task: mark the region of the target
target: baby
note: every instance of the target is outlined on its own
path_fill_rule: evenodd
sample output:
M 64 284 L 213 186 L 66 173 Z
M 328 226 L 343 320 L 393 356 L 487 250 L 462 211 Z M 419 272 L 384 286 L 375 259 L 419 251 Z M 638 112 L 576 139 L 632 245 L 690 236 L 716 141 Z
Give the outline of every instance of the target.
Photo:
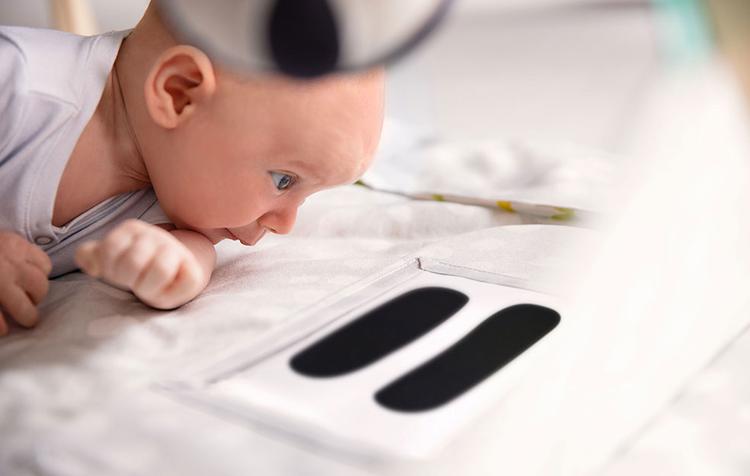
M 37 307 L 48 291 L 48 278 L 78 269 L 131 291 L 145 304 L 160 309 L 173 309 L 195 298 L 207 285 L 216 261 L 214 245 L 224 239 L 238 240 L 247 246 L 255 244 L 268 232 L 283 234 L 292 230 L 298 208 L 311 193 L 357 180 L 367 168 L 378 145 L 383 113 L 383 72 L 379 70 L 302 82 L 271 75 L 239 77 L 213 63 L 201 50 L 177 42 L 166 28 L 153 4 L 133 31 L 85 38 L 60 32 L 0 27 L 0 188 L 0 335 L 8 333 L 9 318 L 28 328 L 38 321 Z

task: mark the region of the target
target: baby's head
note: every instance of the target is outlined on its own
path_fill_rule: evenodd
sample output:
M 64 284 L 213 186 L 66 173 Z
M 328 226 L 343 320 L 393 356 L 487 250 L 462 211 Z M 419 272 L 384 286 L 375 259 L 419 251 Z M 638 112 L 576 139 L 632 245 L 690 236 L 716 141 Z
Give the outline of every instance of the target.
M 349 75 L 338 75 L 312 81 L 299 81 L 272 75 L 241 77 L 221 68 L 196 48 L 177 44 L 164 28 L 154 8 L 150 7 L 144 18 L 124 44 L 116 69 L 120 81 L 134 91 L 124 93 L 130 120 L 150 180 L 165 212 L 179 227 L 200 231 L 214 242 L 235 237 L 247 244 L 254 244 L 265 232 L 288 233 L 295 222 L 297 209 L 308 196 L 323 189 L 356 181 L 364 172 L 374 156 L 379 140 L 383 115 L 384 78 L 381 69 Z M 139 86 L 144 94 L 137 95 Z

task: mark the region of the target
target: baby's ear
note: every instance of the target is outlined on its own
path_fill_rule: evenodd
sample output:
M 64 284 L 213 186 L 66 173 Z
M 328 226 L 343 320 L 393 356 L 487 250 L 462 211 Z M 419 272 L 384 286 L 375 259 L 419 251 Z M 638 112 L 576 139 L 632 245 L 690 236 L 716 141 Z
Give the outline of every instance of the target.
M 197 107 L 204 103 L 212 97 L 216 88 L 216 77 L 211 61 L 203 52 L 193 47 L 185 45 L 179 45 L 168 49 L 157 59 L 148 76 L 145 85 L 145 102 L 150 115 L 155 122 L 164 128 L 173 129 L 194 113 Z

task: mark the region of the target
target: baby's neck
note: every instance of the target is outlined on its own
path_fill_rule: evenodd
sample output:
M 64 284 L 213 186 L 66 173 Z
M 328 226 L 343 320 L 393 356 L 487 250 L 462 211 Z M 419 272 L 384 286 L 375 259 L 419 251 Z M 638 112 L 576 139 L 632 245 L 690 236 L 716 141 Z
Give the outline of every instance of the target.
M 52 225 L 62 226 L 94 206 L 110 197 L 148 187 L 150 182 L 139 147 L 132 128 L 124 95 L 124 85 L 120 83 L 118 72 L 128 65 L 120 64 L 123 55 L 120 53 L 108 78 L 97 109 L 83 131 L 65 167 L 58 189 L 53 212 Z

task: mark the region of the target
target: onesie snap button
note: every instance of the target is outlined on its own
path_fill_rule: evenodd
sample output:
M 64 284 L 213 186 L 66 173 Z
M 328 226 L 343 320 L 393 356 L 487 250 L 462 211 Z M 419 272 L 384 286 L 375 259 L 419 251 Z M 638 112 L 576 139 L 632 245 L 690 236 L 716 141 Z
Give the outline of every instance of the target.
M 34 241 L 38 245 L 42 246 L 50 244 L 53 240 L 51 237 L 47 236 L 38 236 L 40 237 L 36 237 Z

